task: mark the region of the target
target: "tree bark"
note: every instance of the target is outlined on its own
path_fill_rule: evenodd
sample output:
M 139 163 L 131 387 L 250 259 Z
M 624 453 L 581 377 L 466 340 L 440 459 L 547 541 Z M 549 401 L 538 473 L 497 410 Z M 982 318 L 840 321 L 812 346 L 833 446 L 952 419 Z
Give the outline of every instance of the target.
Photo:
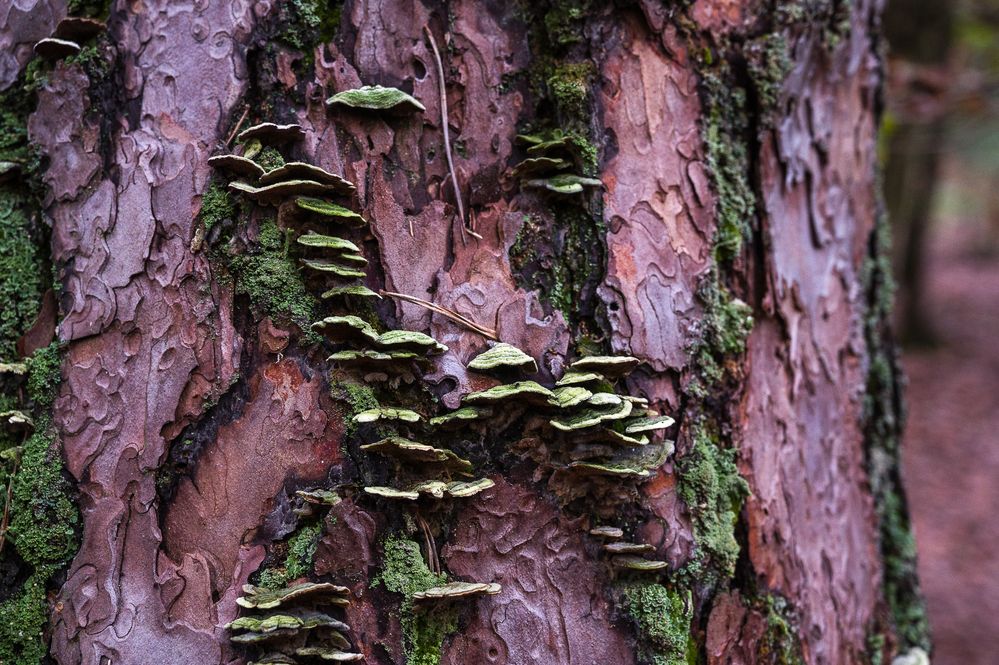
M 371 663 L 877 663 L 926 642 L 912 566 L 907 518 L 896 469 L 899 406 L 887 317 L 875 146 L 881 79 L 877 1 L 780 6 L 708 0 L 679 5 L 552 0 L 515 6 L 490 2 L 188 2 L 112 3 L 90 55 L 54 63 L 38 88 L 28 127 L 45 160 L 42 211 L 51 224 L 51 258 L 58 271 L 62 384 L 51 415 L 81 514 L 80 548 L 62 576 L 55 575 L 46 638 L 58 663 L 237 663 L 262 652 L 230 642 L 243 585 L 325 581 L 349 587 L 353 602 L 336 616 L 350 625 L 350 648 Z M 379 433 L 351 420 L 374 399 L 430 417 L 457 409 L 466 395 L 497 383 L 466 365 L 489 345 L 483 335 L 414 303 L 389 296 L 372 306 L 317 298 L 332 283 L 298 269 L 294 238 L 303 228 L 291 212 L 223 193 L 229 177 L 208 165 L 209 157 L 238 149 L 234 133 L 262 121 L 301 124 L 305 138 L 282 148 L 283 157 L 316 164 L 357 184 L 349 205 L 370 222 L 350 235 L 368 259 L 366 286 L 433 302 L 484 326 L 538 360 L 537 380 L 550 388 L 574 359 L 593 354 L 632 355 L 643 363 L 616 388 L 675 418 L 675 452 L 624 479 L 582 476 L 568 468 L 573 441 L 536 423 L 540 409 L 504 401 L 485 429 L 396 428 L 458 452 L 495 485 L 473 497 L 403 502 L 371 496 L 362 488 L 398 481 L 398 472 L 359 449 Z M 428 333 L 449 348 L 411 381 L 379 382 L 326 361 L 334 347 L 309 328 L 313 320 L 355 312 L 384 328 Z M 602 186 L 564 197 L 526 186 L 510 170 L 530 157 L 518 133 L 568 141 L 575 174 L 599 178 Z M 56 1 L 23 0 L 2 31 L 4 85 L 13 87 L 30 54 L 23 45 L 47 35 L 68 9 Z M 350 112 L 323 103 L 333 93 L 373 84 L 401 88 L 421 102 L 426 111 L 397 115 Z M 427 611 L 405 595 L 442 579 L 501 583 L 502 592 Z M 627 541 L 650 545 L 663 570 L 639 573 L 615 566 L 591 527 L 621 527 Z M 440 46 L 452 146 L 443 143 L 439 71 L 424 27 Z M 341 500 L 331 507 L 308 508 L 296 490 L 333 490 Z M 468 217 L 460 220 L 450 177 L 456 180 Z M 655 436 L 649 450 L 671 450 Z

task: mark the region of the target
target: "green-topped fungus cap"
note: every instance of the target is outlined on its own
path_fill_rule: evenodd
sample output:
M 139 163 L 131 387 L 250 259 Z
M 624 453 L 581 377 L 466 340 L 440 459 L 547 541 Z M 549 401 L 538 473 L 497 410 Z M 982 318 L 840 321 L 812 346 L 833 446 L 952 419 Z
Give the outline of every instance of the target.
M 376 86 L 363 86 L 359 88 L 338 92 L 327 100 L 327 106 L 357 110 L 378 111 L 390 111 L 396 113 L 425 112 L 426 110 L 423 104 L 410 95 L 396 88 L 374 85 Z
M 614 540 L 622 538 L 624 534 L 623 530 L 617 527 L 607 526 L 598 526 L 589 530 L 590 535 L 610 540 Z
M 593 396 L 593 393 L 581 386 L 564 386 L 553 389 L 554 397 L 549 399 L 549 404 L 559 408 L 569 408 L 585 402 Z
M 642 543 L 616 542 L 603 544 L 603 550 L 612 554 L 645 554 L 655 552 L 655 547 L 650 544 Z
M 260 657 L 255 660 L 248 661 L 247 665 L 298 665 L 298 662 L 292 657 L 282 653 L 277 652 L 273 652 Z
M 5 160 L 0 160 L 0 183 L 3 183 L 13 179 L 20 173 L 21 167 L 19 163 Z
M 536 361 L 529 355 L 515 346 L 505 343 L 499 343 L 475 357 L 468 365 L 468 369 L 483 372 L 513 368 L 533 373 L 538 371 Z
M 5 429 L 8 431 L 17 432 L 32 431 L 34 428 L 34 421 L 28 414 L 20 410 L 9 410 L 0 412 L 0 428 Z
M 462 423 L 485 419 L 492 416 L 492 410 L 488 408 L 465 406 L 458 409 L 430 419 L 429 423 L 433 426 L 441 426 L 445 427 L 452 426 L 460 426 Z
M 334 287 L 322 293 L 320 297 L 323 299 L 327 299 L 335 297 L 372 297 L 382 299 L 381 295 L 364 285 L 352 285 L 348 286 L 340 286 Z
M 333 648 L 321 646 L 304 646 L 295 649 L 295 655 L 306 657 L 313 657 L 332 662 L 351 662 L 363 660 L 363 654 L 347 652 Z
M 611 558 L 611 565 L 616 568 L 641 572 L 649 572 L 658 571 L 668 567 L 668 563 L 664 561 L 646 559 L 635 555 L 619 555 Z
M 303 126 L 296 124 L 278 124 L 270 122 L 264 122 L 252 126 L 240 132 L 237 136 L 237 141 L 241 143 L 255 139 L 266 144 L 280 144 L 302 139 L 306 135 Z
M 259 187 L 255 187 L 238 181 L 229 183 L 228 188 L 233 191 L 240 193 L 261 204 L 268 205 L 275 205 L 292 196 L 320 196 L 336 193 L 332 186 L 312 180 L 288 180 Z
M 366 276 L 366 272 L 357 268 L 339 263 L 336 261 L 328 259 L 301 259 L 302 264 L 311 270 L 344 278 L 362 278 Z M 346 258 L 344 255 L 339 258 Z
M 482 478 L 475 480 L 466 482 L 460 481 L 455 481 L 448 483 L 446 491 L 448 495 L 457 498 L 472 496 L 492 487 L 495 485 L 494 481 L 488 478 Z
M 502 591 L 501 585 L 497 583 L 467 582 L 459 581 L 413 593 L 412 599 L 416 601 L 433 601 L 452 600 L 481 595 L 496 595 Z
M 0 374 L 8 374 L 18 376 L 24 376 L 27 372 L 27 363 L 6 363 L 0 362 Z
M 354 184 L 340 176 L 327 171 L 317 166 L 303 162 L 286 162 L 284 165 L 266 172 L 260 179 L 260 184 L 265 185 L 288 180 L 312 180 L 322 183 L 331 187 L 335 193 L 345 196 L 351 195 L 356 189 Z
M 294 493 L 308 503 L 319 505 L 327 505 L 331 506 L 336 505 L 341 501 L 340 497 L 334 492 L 324 489 L 316 489 L 312 490 L 299 490 Z
M 271 609 L 281 606 L 286 606 L 307 600 L 319 600 L 333 604 L 344 604 L 344 600 L 349 596 L 350 592 L 348 588 L 328 583 L 322 583 L 305 582 L 294 586 L 275 589 L 270 589 L 247 584 L 242 588 L 245 595 L 236 599 L 237 604 L 244 608 Z
M 557 171 L 571 167 L 572 163 L 565 159 L 542 156 L 525 159 L 514 167 L 511 173 L 516 177 L 521 178 Z
M 555 383 L 556 387 L 578 385 L 582 385 L 590 383 L 602 383 L 607 382 L 607 378 L 603 375 L 595 372 L 586 372 L 568 371 Z
M 408 409 L 392 407 L 375 407 L 377 408 L 368 409 L 357 414 L 353 417 L 353 421 L 357 423 L 369 423 L 381 420 L 395 420 L 412 423 L 419 422 L 423 417 L 414 411 Z
M 73 41 L 55 38 L 46 38 L 37 42 L 34 46 L 34 53 L 43 59 L 49 61 L 57 61 L 67 57 L 79 54 L 81 50 L 80 45 Z
M 585 408 L 565 416 L 560 416 L 549 421 L 552 426 L 563 431 L 572 431 L 586 429 L 608 421 L 620 420 L 626 418 L 631 414 L 632 406 L 630 402 L 622 400 L 619 404 L 603 407 Z
M 571 372 L 596 372 L 608 377 L 620 377 L 628 374 L 636 368 L 642 362 L 637 358 L 626 356 L 585 356 L 570 364 L 569 368 Z
M 341 621 L 322 613 L 316 612 L 310 612 L 299 614 L 276 613 L 263 616 L 246 616 L 240 617 L 225 626 L 231 630 L 251 631 L 260 633 L 272 632 L 279 629 L 290 629 L 309 630 L 320 627 L 329 628 L 340 631 L 350 631 L 349 626 Z
M 208 163 L 211 167 L 225 171 L 233 175 L 256 180 L 265 173 L 265 169 L 252 160 L 242 156 L 231 154 L 213 156 L 208 159 Z
M 237 644 L 255 644 L 267 642 L 280 641 L 289 640 L 300 634 L 299 629 L 280 629 L 265 633 L 251 632 L 230 635 L 230 641 Z
M 598 407 L 609 406 L 618 406 L 625 400 L 620 396 L 616 394 L 604 392 L 598 392 L 593 394 L 587 401 L 589 405 Z
M 296 240 L 297 244 L 301 245 L 305 247 L 331 249 L 339 251 L 360 252 L 360 250 L 356 244 L 346 239 L 338 237 L 325 235 L 310 232 L 299 236 Z
M 355 228 L 360 228 L 367 225 L 367 220 L 357 213 L 343 206 L 322 199 L 311 197 L 300 197 L 295 200 L 295 205 L 300 210 L 323 217 L 330 221 Z
M 360 449 L 367 452 L 377 453 L 384 456 L 403 461 L 415 463 L 439 465 L 460 471 L 472 471 L 472 466 L 471 462 L 460 457 L 451 450 L 443 449 L 410 440 L 402 437 L 392 436 L 370 444 L 362 445 Z
M 413 362 L 426 361 L 425 357 L 417 353 L 406 351 L 393 351 L 385 352 L 373 350 L 343 350 L 328 356 L 327 361 L 345 367 L 353 366 L 384 370 L 391 369 L 406 370 Z
M 591 442 L 602 441 L 613 443 L 617 445 L 634 446 L 646 446 L 650 441 L 647 435 L 632 436 L 608 427 L 603 427 L 591 432 L 586 432 L 586 440 Z
M 667 429 L 675 423 L 674 419 L 668 416 L 654 416 L 630 420 L 625 423 L 625 433 L 632 434 Z
M 623 465 L 608 463 L 604 464 L 600 463 L 579 461 L 570 463 L 567 468 L 584 475 L 601 475 L 621 477 L 647 478 L 652 474 L 646 469 Z
M 368 322 L 354 315 L 330 316 L 312 324 L 311 328 L 334 343 L 354 342 L 361 343 L 371 343 L 378 339 L 379 334 Z
M 52 36 L 58 39 L 69 40 L 79 43 L 87 41 L 97 36 L 106 30 L 106 25 L 103 21 L 93 18 L 73 16 L 67 16 L 59 21 Z
M 583 192 L 585 187 L 593 187 L 602 186 L 602 182 L 598 179 L 569 174 L 558 174 L 549 178 L 535 179 L 527 180 L 525 184 L 529 187 L 544 189 L 557 194 L 568 195 L 577 194 Z
M 419 492 L 411 490 L 405 490 L 382 486 L 367 486 L 362 489 L 365 493 L 388 499 L 397 499 L 414 501 L 419 498 Z
M 482 391 L 474 392 L 464 397 L 463 402 L 470 404 L 488 404 L 506 401 L 513 399 L 545 403 L 550 399 L 554 398 L 552 391 L 534 381 L 529 380 L 496 386 Z
M 378 348 L 389 349 L 412 350 L 432 354 L 441 354 L 448 350 L 447 346 L 440 343 L 432 337 L 421 332 L 402 330 L 392 330 L 378 336 L 374 343 Z

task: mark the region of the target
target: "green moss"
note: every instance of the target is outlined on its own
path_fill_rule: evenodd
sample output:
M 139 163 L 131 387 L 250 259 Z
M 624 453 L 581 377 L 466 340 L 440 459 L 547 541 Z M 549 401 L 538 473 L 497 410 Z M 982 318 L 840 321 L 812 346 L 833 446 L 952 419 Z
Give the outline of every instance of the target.
M 261 223 L 257 249 L 251 252 L 229 258 L 229 266 L 234 279 L 236 293 L 248 296 L 253 306 L 261 313 L 275 318 L 288 320 L 299 326 L 310 340 L 318 340 L 318 336 L 311 332 L 309 326 L 316 317 L 317 299 L 307 291 L 296 265 L 286 252 L 284 235 L 272 219 Z
M 112 4 L 111 0 L 70 0 L 67 4 L 67 11 L 69 15 L 105 19 L 109 16 L 110 10 Z
M 679 460 L 677 466 L 677 491 L 691 513 L 697 548 L 697 567 L 706 580 L 730 578 L 734 573 L 740 547 L 735 537 L 735 527 L 742 504 L 749 492 L 748 484 L 739 474 L 735 461 L 736 450 L 720 448 L 717 436 L 710 431 L 705 421 L 692 425 L 692 445 L 690 451 Z
M 323 529 L 322 522 L 300 527 L 287 542 L 285 546 L 286 555 L 283 566 L 277 566 L 266 568 L 258 573 L 258 585 L 265 588 L 275 589 L 287 586 L 290 581 L 303 577 L 311 573 L 314 558 Z
M 26 197 L 9 187 L 0 187 L 0 301 L 3 305 L 0 309 L 0 359 L 13 360 L 16 356 L 16 343 L 32 323 L 39 309 L 45 284 L 42 257 L 34 238 L 29 203 Z
M 804 665 L 804 658 L 790 608 L 786 600 L 776 595 L 769 594 L 751 604 L 766 618 L 766 629 L 757 646 L 757 662 L 778 665 Z
M 344 421 L 346 425 L 346 433 L 347 437 L 354 436 L 359 425 L 352 419 L 358 414 L 364 411 L 378 407 L 379 403 L 373 391 L 369 385 L 360 383 L 354 383 L 347 380 L 336 380 L 331 385 L 330 394 L 333 399 L 345 404 L 344 414 Z
M 771 33 L 754 40 L 748 47 L 748 60 L 749 72 L 756 94 L 762 125 L 769 127 L 778 108 L 781 89 L 785 78 L 791 70 L 793 64 L 788 51 L 787 39 L 780 33 Z
M 280 167 L 285 164 L 285 160 L 279 151 L 271 147 L 266 147 L 256 156 L 255 161 L 266 170 L 272 170 Z
M 298 50 L 307 50 L 318 44 L 331 41 L 338 31 L 341 19 L 342 7 L 342 0 L 291 0 L 281 5 L 281 28 L 277 38 Z
M 404 595 L 400 605 L 400 617 L 404 638 L 404 647 L 407 665 L 439 665 L 443 643 L 447 636 L 457 630 L 457 611 L 453 607 L 443 606 L 428 608 L 416 608 L 412 599 L 414 593 L 447 583 L 447 575 L 432 573 L 424 561 L 417 543 L 398 535 L 392 535 L 383 540 L 383 555 L 382 568 L 374 584 L 382 584 L 390 591 Z
M 594 71 L 592 64 L 572 62 L 555 65 L 546 79 L 546 84 L 550 95 L 556 106 L 561 117 L 566 118 L 576 118 L 587 114 L 590 82 Z
M 591 0 L 551 0 L 543 16 L 543 22 L 548 39 L 554 44 L 563 47 L 578 43 L 582 40 L 584 21 L 592 5 Z
M 716 206 L 717 231 L 714 241 L 715 260 L 729 261 L 740 253 L 744 239 L 750 234 L 752 220 L 755 214 L 755 196 L 749 181 L 749 164 L 746 133 L 748 125 L 745 91 L 732 81 L 726 66 L 722 64 L 715 69 L 702 72 L 702 90 L 705 108 L 705 117 L 702 132 L 708 170 L 717 197 Z
M 29 360 L 28 395 L 36 428 L 34 433 L 23 445 L 20 465 L 13 480 L 8 547 L 12 545 L 31 572 L 24 585 L 0 605 L 0 663 L 37 664 L 46 652 L 42 631 L 48 620 L 47 591 L 55 574 L 72 558 L 78 546 L 77 525 L 80 517 L 73 499 L 72 486 L 64 474 L 59 442 L 51 422 L 50 411 L 60 380 L 58 348 L 54 344 L 36 352 Z
M 691 641 L 691 624 L 693 617 L 693 606 L 690 591 L 678 591 L 654 582 L 632 582 L 619 585 L 623 600 L 622 608 L 635 623 L 638 640 L 638 655 L 641 661 L 649 665 L 686 665 Z
M 884 594 L 890 611 L 892 628 L 900 643 L 901 650 L 919 646 L 929 652 L 931 645 L 928 623 L 916 567 L 916 548 L 900 475 L 900 445 L 903 422 L 900 389 L 897 378 L 900 374 L 889 328 L 894 287 L 888 251 L 890 240 L 887 219 L 882 215 L 878 219 L 862 274 L 867 300 L 864 332 L 868 349 L 869 363 L 863 416 L 868 474 L 879 520 L 881 553 L 884 566 L 883 582 Z
M 224 219 L 236 219 L 237 207 L 230 193 L 222 183 L 212 181 L 202 196 L 199 216 L 207 232 Z

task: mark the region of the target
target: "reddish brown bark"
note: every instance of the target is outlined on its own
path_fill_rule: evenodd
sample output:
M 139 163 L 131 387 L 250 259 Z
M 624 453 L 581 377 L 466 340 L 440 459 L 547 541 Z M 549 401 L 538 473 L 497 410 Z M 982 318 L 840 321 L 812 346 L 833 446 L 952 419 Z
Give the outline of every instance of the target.
M 518 158 L 513 138 L 534 113 L 528 85 L 505 86 L 533 65 L 529 24 L 503 3 L 347 2 L 336 40 L 315 48 L 314 76 L 299 81 L 290 48 L 262 55 L 261 31 L 277 10 L 268 2 L 116 4 L 108 27 L 116 55 L 111 132 L 103 137 L 86 76 L 78 66 L 59 65 L 51 72 L 31 121 L 32 137 L 49 157 L 47 213 L 53 221 L 53 253 L 64 287 L 58 336 L 69 345 L 56 414 L 69 471 L 79 484 L 84 533 L 52 619 L 52 652 L 59 663 L 237 662 L 223 625 L 235 617 L 238 591 L 284 534 L 279 526 L 289 490 L 326 481 L 356 483 L 357 471 L 346 453 L 343 417 L 330 403 L 322 355 L 272 321 L 253 321 L 205 254 L 191 249 L 210 156 L 221 150 L 246 97 L 263 85 L 289 98 L 289 117 L 307 130 L 300 156 L 358 183 L 358 208 L 370 221 L 379 287 L 434 301 L 491 328 L 539 360 L 543 377 L 559 376 L 579 334 L 541 294 L 520 287 L 509 254 L 527 213 L 541 211 L 540 198 L 504 176 Z M 696 589 L 693 634 L 709 662 L 760 662 L 761 617 L 739 594 L 763 590 L 786 598 L 797 614 L 796 638 L 808 663 L 859 663 L 882 614 L 878 532 L 865 472 L 862 407 L 869 357 L 863 336 L 864 296 L 861 273 L 875 225 L 875 98 L 880 82 L 872 2 L 853 2 L 841 43 L 825 45 L 822 26 L 796 25 L 784 35 L 794 65 L 782 83 L 772 128 L 754 125 L 746 137 L 759 212 L 751 242 L 726 272 L 735 294 L 753 305 L 756 323 L 744 358 L 727 358 L 738 385 L 698 405 L 686 390 L 697 369 L 691 355 L 707 316 L 698 290 L 719 264 L 713 252 L 720 204 L 707 161 L 699 50 L 765 31 L 762 6 L 701 0 L 685 11 L 644 1 L 633 7 L 593 8 L 586 22 L 586 52 L 596 68 L 591 120 L 599 145 L 606 261 L 596 290 L 610 351 L 634 354 L 647 364 L 627 386 L 679 420 L 678 456 L 691 447 L 690 414 L 717 415 L 752 491 L 737 528 L 745 549 L 735 579 Z M 505 592 L 470 605 L 444 648 L 443 663 L 635 663 L 635 632 L 608 591 L 609 572 L 585 532 L 591 512 L 559 503 L 561 488 L 526 457 L 516 467 L 491 466 L 496 487 L 460 504 L 439 544 L 443 565 L 457 578 L 497 580 Z M 401 630 L 386 618 L 397 599 L 371 586 L 387 517 L 361 496 L 338 504 L 317 553 L 315 574 L 352 587 L 356 602 L 346 613 L 366 662 L 401 662 Z M 649 481 L 591 508 L 593 514 L 620 514 L 676 568 L 690 560 L 697 546 L 671 457 Z M 449 408 L 482 383 L 463 368 L 486 345 L 482 337 L 415 305 L 395 303 L 385 311 L 399 328 L 429 332 L 451 348 L 425 380 Z M 421 30 L 449 28 L 446 70 L 452 134 L 465 144 L 455 165 L 482 239 L 462 242 L 442 156 L 437 72 Z M 322 101 L 332 92 L 372 83 L 403 86 L 428 107 L 421 121 L 398 122 L 329 113 Z M 156 475 L 184 431 L 201 431 L 195 462 L 166 499 L 157 494 Z M 37 2 L 33 19 L 49 26 L 65 10 Z

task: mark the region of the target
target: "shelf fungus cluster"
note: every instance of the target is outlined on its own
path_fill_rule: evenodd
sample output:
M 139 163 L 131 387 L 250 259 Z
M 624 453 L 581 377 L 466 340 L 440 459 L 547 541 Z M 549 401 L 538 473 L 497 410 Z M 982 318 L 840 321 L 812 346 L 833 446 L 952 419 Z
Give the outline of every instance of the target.
M 50 62 L 54 62 L 80 53 L 82 49 L 81 45 L 103 33 L 106 27 L 104 22 L 93 18 L 68 16 L 59 21 L 53 34 L 49 37 L 42 39 L 33 46 L 34 53 L 39 57 Z
M 523 186 L 565 196 L 583 193 L 587 188 L 602 187 L 602 182 L 598 179 L 584 176 L 577 173 L 582 164 L 582 156 L 572 138 L 559 132 L 555 132 L 548 135 L 517 135 L 518 142 L 527 146 L 528 157 L 519 163 L 512 169 L 511 174 L 522 181 Z
M 643 573 L 662 571 L 668 567 L 668 562 L 648 557 L 657 551 L 652 544 L 630 542 L 621 540 L 624 536 L 623 530 L 617 527 L 607 526 L 599 526 L 589 530 L 590 535 L 602 541 L 601 549 L 603 553 L 609 557 L 609 563 L 615 571 Z
M 237 599 L 237 603 L 243 610 L 242 615 L 226 626 L 230 633 L 231 642 L 245 646 L 254 654 L 248 661 L 249 665 L 280 664 L 291 665 L 320 662 L 347 662 L 363 660 L 362 654 L 354 651 L 349 635 L 350 627 L 332 614 L 342 614 L 342 608 L 348 605 L 350 592 L 347 588 L 327 583 L 304 582 L 293 586 L 275 589 L 247 585 L 243 587 L 244 595 Z

